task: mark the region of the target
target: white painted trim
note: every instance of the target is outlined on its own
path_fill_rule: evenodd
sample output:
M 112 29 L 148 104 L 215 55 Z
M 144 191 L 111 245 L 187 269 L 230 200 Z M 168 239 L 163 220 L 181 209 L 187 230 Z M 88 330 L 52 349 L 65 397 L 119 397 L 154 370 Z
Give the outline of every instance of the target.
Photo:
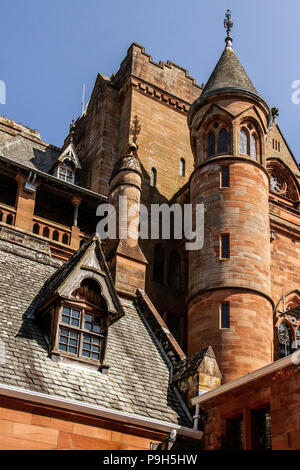
M 99 406 L 89 404 L 42 393 L 31 391 L 16 387 L 3 384 L 0 384 L 0 395 L 17 399 L 30 401 L 39 404 L 55 406 L 64 410 L 69 410 L 103 418 L 117 421 L 126 424 L 136 425 L 151 430 L 169 433 L 174 430 L 176 430 L 177 434 L 199 440 L 202 439 L 203 432 L 175 424 L 134 414 L 114 410 Z
M 194 405 L 199 404 L 216 397 L 222 394 L 237 388 L 243 385 L 251 382 L 262 377 L 277 371 L 293 363 L 292 355 L 288 355 L 290 356 L 285 357 L 267 365 L 248 374 L 236 379 L 229 382 L 215 389 L 208 392 L 202 394 L 192 399 L 192 404 Z

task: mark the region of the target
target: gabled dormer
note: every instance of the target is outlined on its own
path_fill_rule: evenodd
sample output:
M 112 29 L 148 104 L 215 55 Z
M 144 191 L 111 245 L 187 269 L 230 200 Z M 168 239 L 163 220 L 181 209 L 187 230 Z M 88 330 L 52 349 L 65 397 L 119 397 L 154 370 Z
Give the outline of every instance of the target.
M 53 169 L 53 175 L 62 180 L 71 183 L 75 183 L 78 170 L 82 168 L 78 157 L 76 151 L 73 141 L 73 136 L 74 130 L 72 124 L 70 127 L 70 132 L 66 139 L 63 147 L 62 152 L 58 158 L 55 165 Z
M 91 240 L 87 242 L 47 281 L 38 298 L 34 314 L 35 319 L 45 333 L 49 346 L 49 355 L 54 361 L 75 362 L 102 370 L 108 368 L 106 361 L 106 355 L 107 339 L 110 325 L 122 317 L 124 312 L 117 296 L 109 270 L 106 263 L 99 236 L 95 235 Z

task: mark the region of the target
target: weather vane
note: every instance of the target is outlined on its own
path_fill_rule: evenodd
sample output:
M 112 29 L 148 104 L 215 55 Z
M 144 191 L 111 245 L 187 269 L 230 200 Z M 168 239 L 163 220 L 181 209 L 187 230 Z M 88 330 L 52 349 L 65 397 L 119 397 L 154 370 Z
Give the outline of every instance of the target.
M 224 26 L 227 32 L 227 36 L 225 40 L 226 44 L 226 48 L 232 48 L 232 41 L 231 34 L 231 30 L 233 26 L 233 21 L 231 17 L 231 12 L 228 8 L 225 15 L 224 24 Z

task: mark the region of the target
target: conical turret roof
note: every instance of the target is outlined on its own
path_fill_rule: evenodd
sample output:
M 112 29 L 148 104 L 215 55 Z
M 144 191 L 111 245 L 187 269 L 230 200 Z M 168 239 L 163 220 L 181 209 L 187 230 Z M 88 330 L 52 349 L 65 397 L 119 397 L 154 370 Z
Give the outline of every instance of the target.
M 202 98 L 215 92 L 227 89 L 231 91 L 235 90 L 238 91 L 244 91 L 259 95 L 242 65 L 234 52 L 232 48 L 226 47 L 223 52 L 208 81 L 201 95 Z

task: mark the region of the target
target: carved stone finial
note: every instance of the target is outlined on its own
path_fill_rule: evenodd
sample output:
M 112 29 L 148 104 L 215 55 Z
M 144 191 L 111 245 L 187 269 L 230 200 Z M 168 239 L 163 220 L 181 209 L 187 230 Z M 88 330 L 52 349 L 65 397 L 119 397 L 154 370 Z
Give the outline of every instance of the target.
M 130 155 L 134 154 L 133 153 L 137 148 L 136 144 L 134 142 L 130 141 L 129 141 L 126 147 L 125 153 Z
M 271 112 L 273 119 L 277 118 L 279 115 L 279 109 L 277 107 L 273 107 L 271 110 Z
M 232 45 L 231 30 L 233 26 L 233 21 L 231 17 L 231 12 L 228 8 L 225 15 L 224 24 L 224 26 L 226 30 L 227 34 L 227 36 L 225 39 L 226 45 L 226 49 L 232 49 Z

